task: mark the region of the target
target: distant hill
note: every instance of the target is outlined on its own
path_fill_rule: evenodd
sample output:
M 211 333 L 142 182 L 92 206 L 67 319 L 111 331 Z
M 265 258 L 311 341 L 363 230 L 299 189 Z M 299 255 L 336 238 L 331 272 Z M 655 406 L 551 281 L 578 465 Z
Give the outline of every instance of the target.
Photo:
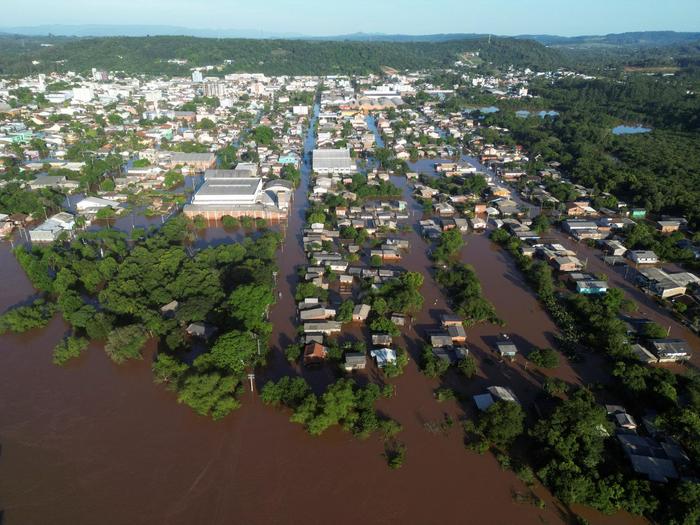
M 564 46 L 614 46 L 637 47 L 656 47 L 687 43 L 700 40 L 700 32 L 649 31 L 647 32 L 630 32 L 617 34 L 565 37 L 549 35 L 521 35 L 516 38 L 535 40 L 545 45 Z
M 312 36 L 296 33 L 265 31 L 246 29 L 213 29 L 163 25 L 67 25 L 54 24 L 46 25 L 15 27 L 0 27 L 0 33 L 31 36 L 109 37 L 118 36 L 138 37 L 151 36 L 191 36 L 203 38 L 291 39 L 323 41 L 392 42 L 439 42 L 488 38 L 488 34 L 462 33 L 428 34 L 421 35 L 370 33 L 361 32 L 342 35 Z M 629 46 L 648 47 L 674 45 L 700 40 L 700 32 L 649 31 L 601 35 L 585 35 L 568 37 L 542 34 L 526 34 L 509 37 L 524 40 L 532 40 L 548 46 Z M 505 38 L 510 38 L 503 35 L 493 35 Z
M 56 37 L 32 37 L 7 35 L 0 38 L 0 74 L 25 74 L 30 71 L 40 72 L 59 71 L 86 71 L 93 67 L 124 71 L 128 73 L 185 74 L 193 67 L 229 63 L 218 74 L 237 71 L 258 72 L 269 74 L 360 74 L 381 71 L 384 66 L 399 70 L 411 70 L 449 67 L 469 53 L 479 52 L 480 59 L 498 65 L 513 65 L 525 67 L 548 68 L 560 66 L 563 60 L 559 52 L 532 41 L 509 38 L 477 38 L 437 42 L 331 41 L 256 39 L 209 39 L 180 36 L 78 38 Z M 186 65 L 171 63 L 175 59 L 188 61 Z
M 308 40 L 337 41 L 383 42 L 444 42 L 448 41 L 478 39 L 488 38 L 488 34 L 456 33 L 417 35 L 399 34 L 368 33 L 356 33 L 341 35 L 306 37 L 300 37 Z M 506 39 L 511 37 L 502 37 Z

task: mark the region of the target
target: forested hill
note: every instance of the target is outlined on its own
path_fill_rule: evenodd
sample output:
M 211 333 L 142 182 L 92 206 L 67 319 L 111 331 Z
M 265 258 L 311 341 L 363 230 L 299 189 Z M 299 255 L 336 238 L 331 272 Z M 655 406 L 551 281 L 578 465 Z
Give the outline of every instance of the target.
M 490 62 L 497 66 L 516 65 L 542 69 L 561 66 L 563 59 L 559 52 L 535 42 L 510 38 L 484 38 L 437 42 L 353 42 L 293 40 L 211 39 L 176 36 L 84 38 L 25 37 L 5 35 L 0 37 L 0 74 L 26 75 L 31 72 L 72 71 L 86 71 L 93 67 L 130 73 L 169 74 L 173 75 L 188 74 L 191 67 L 222 64 L 226 61 L 232 61 L 220 73 L 240 71 L 265 73 L 270 75 L 289 74 L 361 74 L 380 71 L 384 66 L 399 70 L 411 70 L 447 67 L 463 57 L 464 53 L 479 52 L 479 61 Z M 168 63 L 170 59 L 187 59 L 187 65 Z

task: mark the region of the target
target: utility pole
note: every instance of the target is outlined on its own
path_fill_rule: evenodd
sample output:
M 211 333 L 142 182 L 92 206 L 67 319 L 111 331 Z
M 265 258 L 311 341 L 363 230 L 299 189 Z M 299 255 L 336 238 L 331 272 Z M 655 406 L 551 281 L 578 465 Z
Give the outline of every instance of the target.
M 254 391 L 254 386 L 255 374 L 253 373 L 249 373 L 248 376 L 247 376 L 250 382 L 250 386 L 251 392 L 252 394 Z

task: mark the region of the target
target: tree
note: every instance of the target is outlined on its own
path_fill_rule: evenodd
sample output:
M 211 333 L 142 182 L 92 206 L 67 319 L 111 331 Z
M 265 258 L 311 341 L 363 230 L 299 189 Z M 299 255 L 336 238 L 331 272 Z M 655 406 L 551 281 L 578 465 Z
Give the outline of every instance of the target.
M 164 178 L 164 185 L 167 189 L 171 189 L 176 187 L 184 183 L 184 176 L 180 171 L 170 170 L 165 173 Z
M 298 301 L 302 301 L 307 298 L 318 298 L 322 300 L 326 300 L 328 296 L 328 290 L 320 288 L 312 283 L 302 282 L 297 285 L 295 293 L 295 299 Z
M 667 330 L 658 324 L 654 322 L 644 323 L 642 330 L 642 336 L 647 339 L 662 339 L 667 337 Z
M 258 345 L 251 334 L 234 330 L 226 333 L 219 337 L 210 351 L 196 358 L 194 364 L 197 370 L 204 371 L 213 369 L 221 371 L 227 375 L 239 376 L 244 373 L 246 369 L 254 365 L 262 359 L 258 354 Z
M 266 312 L 269 307 L 274 301 L 272 290 L 269 285 L 263 284 L 249 284 L 240 286 L 233 290 L 229 297 L 228 304 L 232 317 L 241 322 L 246 330 L 256 331 L 260 329 Z
M 196 129 L 203 130 L 212 130 L 216 129 L 216 123 L 210 119 L 205 117 L 196 124 Z
M 47 303 L 44 299 L 37 299 L 31 305 L 17 307 L 8 311 L 0 316 L 0 334 L 8 332 L 22 333 L 35 328 L 40 328 L 46 326 L 54 316 L 56 309 L 55 303 Z
M 155 383 L 160 384 L 166 384 L 170 390 L 175 390 L 179 381 L 189 369 L 188 365 L 167 354 L 159 354 L 157 360 L 154 361 L 152 368 Z
M 700 522 L 700 484 L 695 481 L 687 480 L 689 481 L 682 481 L 675 486 L 669 499 L 672 503 L 669 507 L 666 515 L 663 521 L 669 525 L 693 525 Z
M 525 415 L 519 403 L 511 401 L 498 400 L 494 403 L 484 412 L 479 415 L 475 424 L 471 420 L 465 424 L 465 430 L 476 437 L 477 446 L 481 449 L 494 447 L 501 450 L 507 450 L 516 438 L 523 433 Z
M 239 220 L 231 216 L 227 215 L 226 215 L 222 217 L 222 224 L 225 229 L 235 229 L 241 226 Z
M 426 346 L 421 356 L 421 367 L 424 374 L 429 377 L 434 378 L 441 376 L 448 370 L 450 365 L 449 361 L 441 359 L 434 354 L 430 346 Z
M 370 329 L 375 333 L 383 333 L 391 335 L 393 337 L 400 335 L 400 332 L 398 328 L 391 320 L 384 317 L 377 317 L 370 322 Z
M 343 323 L 351 322 L 355 305 L 352 299 L 346 299 L 341 305 L 338 309 L 336 316 L 336 320 Z
M 105 346 L 105 350 L 108 356 L 117 364 L 121 364 L 130 359 L 142 359 L 141 350 L 148 338 L 143 328 L 139 325 L 128 325 L 123 327 L 115 328 L 109 335 Z
M 260 395 L 264 404 L 275 406 L 283 405 L 293 408 L 297 408 L 310 393 L 311 395 L 311 389 L 305 379 L 298 377 L 293 377 L 285 376 L 276 383 L 271 381 L 265 384 Z
M 298 186 L 301 180 L 301 174 L 299 170 L 294 165 L 290 164 L 285 164 L 282 169 L 281 176 L 282 178 L 291 182 L 296 187 Z
M 415 290 L 419 289 L 424 283 L 424 279 L 423 275 L 417 272 L 410 272 L 410 271 L 403 274 L 399 279 L 406 287 L 410 289 Z
M 194 217 L 193 221 L 195 228 L 200 229 L 204 229 L 207 227 L 208 223 L 206 218 L 201 215 L 198 215 Z
M 481 286 L 474 270 L 471 266 L 460 263 L 456 263 L 445 269 L 438 270 L 437 281 L 446 291 L 455 312 L 465 318 L 465 323 L 469 325 L 484 321 L 488 321 L 496 323 L 500 322 L 496 314 L 495 309 L 482 295 Z
M 535 217 L 532 222 L 531 229 L 537 233 L 541 235 L 545 233 L 549 230 L 551 226 L 549 221 L 546 215 L 540 214 Z
M 104 220 L 113 218 L 117 215 L 113 208 L 109 206 L 106 206 L 99 209 L 96 214 L 96 218 L 100 220 Z
M 296 363 L 300 358 L 303 352 L 303 345 L 300 343 L 292 343 L 286 347 L 285 351 L 285 355 L 287 359 L 290 363 Z
M 324 212 L 317 210 L 309 214 L 307 218 L 307 224 L 313 224 L 317 223 L 319 224 L 323 224 L 326 222 L 327 218 Z
M 458 229 L 452 229 L 442 233 L 435 249 L 432 254 L 434 259 L 440 261 L 446 261 L 457 255 L 463 246 L 464 244 L 461 233 Z
M 611 429 L 604 409 L 596 403 L 591 393 L 586 390 L 578 390 L 556 408 L 550 417 L 539 420 L 530 433 L 536 444 L 544 463 L 538 475 L 560 497 L 567 503 L 587 502 L 596 489 L 593 482 L 598 465 L 603 461 L 604 442 Z
M 239 380 L 235 376 L 224 375 L 214 372 L 208 373 L 191 375 L 186 378 L 178 393 L 178 402 L 187 404 L 197 413 L 201 415 L 211 415 L 212 419 L 217 420 L 221 419 L 241 405 L 235 396 L 240 386 Z
M 271 128 L 267 126 L 262 125 L 257 127 L 253 130 L 253 138 L 257 144 L 264 145 L 271 145 L 274 140 L 274 132 Z

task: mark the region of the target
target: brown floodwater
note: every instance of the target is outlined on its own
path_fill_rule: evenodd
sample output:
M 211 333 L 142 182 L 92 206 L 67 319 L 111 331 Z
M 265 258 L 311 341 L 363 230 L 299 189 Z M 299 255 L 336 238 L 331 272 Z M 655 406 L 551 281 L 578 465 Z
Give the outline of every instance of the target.
M 438 314 L 450 310 L 431 275 L 424 241 L 412 230 L 410 254 L 400 263 L 409 270 L 423 272 L 425 307 L 402 337 L 413 358 L 404 375 L 395 380 L 396 396 L 379 402 L 379 409 L 405 426 L 398 439 L 407 445 L 407 461 L 402 469 L 393 472 L 384 464 L 382 443 L 376 438 L 360 441 L 336 428 L 316 439 L 288 420 L 288 413 L 263 406 L 256 393 L 245 390 L 242 408 L 218 423 L 199 416 L 176 402 L 174 395 L 153 383 L 150 368 L 154 348 L 150 347 L 143 360 L 120 366 L 112 364 L 97 343 L 63 369 L 51 364 L 51 350 L 68 328 L 58 317 L 46 329 L 0 337 L 0 476 L 0 521 L 5 525 L 47 524 L 104 524 L 357 523 L 450 523 L 508 524 L 563 523 L 571 516 L 540 487 L 535 490 L 547 503 L 545 510 L 514 501 L 513 493 L 528 493 L 526 488 L 510 471 L 502 470 L 492 456 L 465 451 L 458 425 L 444 434 L 426 431 L 426 424 L 449 416 L 463 417 L 466 409 L 454 402 L 436 403 L 431 392 L 441 384 L 420 374 L 415 361 L 427 329 L 437 326 Z M 463 259 L 475 265 L 485 291 L 513 331 L 533 345 L 546 345 L 554 329 L 526 289 L 504 281 L 500 287 L 519 289 L 499 299 L 499 283 L 513 268 L 485 243 L 470 237 Z M 297 266 L 306 262 L 299 238 L 305 207 L 307 173 L 296 195 L 284 246 L 279 253 L 279 289 L 282 296 L 269 314 L 274 327 L 270 365 L 260 373 L 259 384 L 265 379 L 300 370 L 283 359 L 281 351 L 296 335 L 295 306 L 292 296 Z M 25 300 L 35 292 L 6 245 L 0 246 L 0 312 Z M 511 371 L 496 363 L 482 366 L 481 375 L 467 389 L 508 381 L 520 395 L 533 380 L 515 365 Z M 491 351 L 481 339 L 498 328 L 480 327 L 468 330 L 470 345 L 485 356 Z M 326 383 L 334 374 L 326 370 L 302 372 L 316 383 Z M 362 379 L 382 380 L 371 366 Z M 560 367 L 574 381 L 578 370 Z M 445 381 L 462 381 L 451 375 Z M 410 201 L 415 212 L 421 207 Z

